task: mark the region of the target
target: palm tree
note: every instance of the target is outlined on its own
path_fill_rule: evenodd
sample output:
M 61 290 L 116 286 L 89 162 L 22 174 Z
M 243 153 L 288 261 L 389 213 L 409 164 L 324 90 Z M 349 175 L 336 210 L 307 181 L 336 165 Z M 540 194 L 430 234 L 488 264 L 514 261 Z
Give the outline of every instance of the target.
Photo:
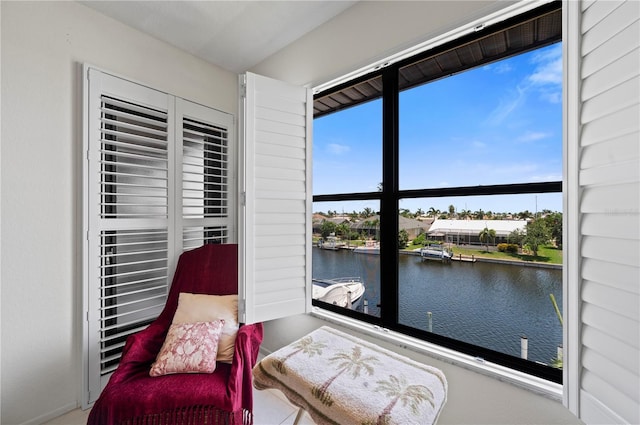
M 345 221 L 336 226 L 336 233 L 343 237 L 343 239 L 349 238 L 348 237 L 350 231 L 350 227 L 349 224 Z
M 282 359 L 279 359 L 274 362 L 274 366 L 282 375 L 287 373 L 286 367 L 284 364 L 287 360 L 298 353 L 302 352 L 310 357 L 312 357 L 317 354 L 318 355 L 322 354 L 322 349 L 326 347 L 325 343 L 321 342 L 315 342 L 312 337 L 306 336 L 298 341 L 291 346 L 297 349 L 292 352 Z
M 403 406 L 409 406 L 414 415 L 418 415 L 418 408 L 422 402 L 427 401 L 434 408 L 434 396 L 431 390 L 423 385 L 408 385 L 406 380 L 402 375 L 399 379 L 391 374 L 388 381 L 378 381 L 376 391 L 385 393 L 391 400 L 378 417 L 377 425 L 383 425 L 389 423 L 389 416 L 396 404 L 400 401 Z
M 371 376 L 374 371 L 372 364 L 379 361 L 375 356 L 363 356 L 361 347 L 356 345 L 352 349 L 351 353 L 344 351 L 338 353 L 329 359 L 330 362 L 337 363 L 338 371 L 336 374 L 320 386 L 312 388 L 312 393 L 316 398 L 320 399 L 322 403 L 328 406 L 332 405 L 333 401 L 327 391 L 329 386 L 341 375 L 348 371 L 354 379 L 359 377 L 362 372 L 366 372 Z
M 428 211 L 428 215 L 434 217 L 435 217 L 440 214 L 441 211 L 433 207 L 430 207 Z
M 496 234 L 495 230 L 493 229 L 488 229 L 486 226 L 479 234 L 479 240 L 484 243 L 485 243 L 487 252 L 489 250 L 488 245 L 489 241 L 491 241 L 495 240 Z

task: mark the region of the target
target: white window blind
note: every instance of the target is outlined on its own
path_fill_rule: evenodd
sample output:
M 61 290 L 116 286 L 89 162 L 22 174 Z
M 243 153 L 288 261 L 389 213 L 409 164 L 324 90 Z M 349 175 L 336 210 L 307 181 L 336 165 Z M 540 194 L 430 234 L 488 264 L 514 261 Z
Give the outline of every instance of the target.
M 576 94 L 567 98 L 570 115 L 575 112 L 576 119 L 568 125 L 575 125 L 575 144 L 569 139 L 570 155 L 575 155 L 576 165 L 569 193 L 579 198 L 569 210 L 570 218 L 578 221 L 577 236 L 569 240 L 578 248 L 568 262 L 577 266 L 577 278 L 569 280 L 569 294 L 575 294 L 575 308 L 569 308 L 569 320 L 580 324 L 569 328 L 569 343 L 575 346 L 569 353 L 566 364 L 569 369 L 569 406 L 586 423 L 640 423 L 640 244 L 640 103 L 640 3 L 633 1 L 596 1 L 592 2 L 568 3 L 569 58 L 568 80 L 575 79 Z
M 234 137 L 233 116 L 179 99 L 176 104 L 176 110 L 179 117 L 177 132 L 182 143 L 182 150 L 177 154 L 182 168 L 181 209 L 175 213 L 181 216 L 183 250 L 193 249 L 206 243 L 222 243 L 236 239 L 235 230 L 236 178 L 235 163 L 230 161 L 235 158 L 235 145 L 230 142 Z
M 236 211 L 234 194 L 236 190 L 234 134 L 232 116 L 108 74 L 86 66 L 86 124 L 84 182 L 84 229 L 86 233 L 83 273 L 86 317 L 85 332 L 86 396 L 83 402 L 85 406 L 93 402 L 118 364 L 127 337 L 145 328 L 163 310 L 177 258 L 182 251 L 209 243 L 235 242 Z
M 242 144 L 240 189 L 243 193 L 243 204 L 240 209 L 239 239 L 244 242 L 240 250 L 240 305 L 242 320 L 249 324 L 306 312 L 310 309 L 311 271 L 311 188 L 310 174 L 312 99 L 311 91 L 258 75 L 248 73 L 239 77 L 243 95 L 241 100 L 240 125 Z

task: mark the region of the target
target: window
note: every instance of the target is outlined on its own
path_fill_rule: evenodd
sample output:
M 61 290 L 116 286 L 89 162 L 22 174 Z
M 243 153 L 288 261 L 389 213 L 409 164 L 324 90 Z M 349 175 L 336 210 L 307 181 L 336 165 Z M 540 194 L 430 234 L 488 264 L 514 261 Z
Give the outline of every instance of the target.
M 83 285 L 86 319 L 84 323 L 86 372 L 86 404 L 93 402 L 119 362 L 122 349 L 128 336 L 146 327 L 163 310 L 176 259 L 181 252 L 207 243 L 235 242 L 235 176 L 231 168 L 234 158 L 232 116 L 86 67 L 87 96 L 84 180 L 84 228 L 85 233 Z
M 562 326 L 559 316 L 562 304 L 562 203 L 561 6 L 557 1 L 383 68 L 314 96 L 314 246 L 313 251 L 314 305 L 436 343 L 557 382 L 562 380 L 561 362 Z M 355 285 L 348 287 L 342 298 L 325 296 L 329 283 L 337 289 L 354 276 L 365 286 L 362 296 Z

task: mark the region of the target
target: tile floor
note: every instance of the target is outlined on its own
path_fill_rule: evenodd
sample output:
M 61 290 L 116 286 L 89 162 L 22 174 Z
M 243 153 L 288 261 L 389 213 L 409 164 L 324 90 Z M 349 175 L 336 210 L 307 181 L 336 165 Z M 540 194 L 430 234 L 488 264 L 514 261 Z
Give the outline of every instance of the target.
M 294 423 L 298 410 L 297 408 L 289 403 L 281 392 L 276 390 L 266 390 L 262 391 L 254 390 L 254 425 L 290 425 Z M 75 410 L 48 422 L 44 425 L 85 425 L 90 411 Z M 301 425 L 310 425 L 314 424 L 310 417 L 305 413 L 300 422 Z

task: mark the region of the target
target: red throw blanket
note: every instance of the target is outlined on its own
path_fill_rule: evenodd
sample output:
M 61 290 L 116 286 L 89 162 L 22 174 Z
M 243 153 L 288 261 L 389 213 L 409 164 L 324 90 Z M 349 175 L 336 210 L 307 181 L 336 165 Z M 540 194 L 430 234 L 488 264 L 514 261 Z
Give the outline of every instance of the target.
M 183 253 L 180 258 L 165 308 L 158 318 L 146 329 L 128 338 L 118 367 L 93 407 L 88 420 L 88 425 L 135 424 L 252 424 L 252 369 L 256 362 L 263 335 L 262 324 L 244 325 L 240 327 L 235 344 L 235 351 L 232 364 L 218 363 L 213 374 L 178 374 L 155 377 L 149 377 L 149 371 L 162 345 L 176 309 L 180 292 L 222 295 L 237 294 L 237 245 L 206 245 L 195 250 Z

